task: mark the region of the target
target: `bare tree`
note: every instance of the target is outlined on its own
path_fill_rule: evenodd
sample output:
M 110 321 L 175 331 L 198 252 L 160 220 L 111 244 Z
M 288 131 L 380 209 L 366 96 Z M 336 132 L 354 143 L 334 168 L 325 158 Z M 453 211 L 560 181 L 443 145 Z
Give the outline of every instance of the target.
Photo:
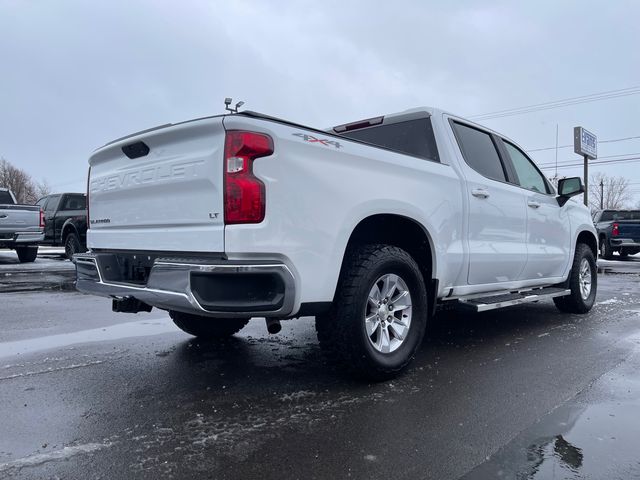
M 629 182 L 626 178 L 609 176 L 601 172 L 599 172 L 590 176 L 589 195 L 589 203 L 592 210 L 605 209 L 621 209 L 626 207 L 632 200 L 632 196 L 629 186 Z
M 43 197 L 52 193 L 52 189 L 50 185 L 46 179 L 44 179 L 36 184 L 36 195 L 38 199 L 39 199 Z
M 4 158 L 0 158 L 0 187 L 9 188 L 13 193 L 18 203 L 31 204 L 35 203 L 39 199 L 37 187 L 29 174 L 23 170 L 14 166 Z

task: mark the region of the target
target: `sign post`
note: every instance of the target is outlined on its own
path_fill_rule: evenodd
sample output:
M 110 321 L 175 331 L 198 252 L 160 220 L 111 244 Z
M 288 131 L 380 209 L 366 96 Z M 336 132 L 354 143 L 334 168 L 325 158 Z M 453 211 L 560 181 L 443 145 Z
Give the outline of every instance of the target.
M 574 127 L 574 152 L 579 155 L 582 155 L 584 159 L 584 203 L 588 208 L 588 160 L 597 158 L 597 136 L 582 127 Z

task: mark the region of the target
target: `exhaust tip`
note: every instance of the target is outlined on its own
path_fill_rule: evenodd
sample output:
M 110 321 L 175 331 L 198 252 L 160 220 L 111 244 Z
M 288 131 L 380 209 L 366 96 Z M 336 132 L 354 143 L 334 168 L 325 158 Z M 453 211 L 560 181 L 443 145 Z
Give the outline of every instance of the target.
M 268 318 L 266 320 L 267 329 L 270 334 L 276 334 L 280 332 L 281 330 L 281 325 L 280 320 L 276 319 Z

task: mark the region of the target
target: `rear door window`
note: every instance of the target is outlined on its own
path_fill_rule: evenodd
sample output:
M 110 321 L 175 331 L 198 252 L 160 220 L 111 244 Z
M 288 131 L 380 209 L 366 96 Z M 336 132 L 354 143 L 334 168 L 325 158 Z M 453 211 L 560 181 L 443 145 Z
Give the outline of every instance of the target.
M 430 118 L 419 118 L 421 119 L 410 120 L 387 124 L 361 129 L 341 133 L 341 136 L 358 140 L 392 150 L 418 157 L 439 162 L 439 157 L 432 126 Z
M 65 199 L 63 204 L 60 210 L 80 210 L 86 208 L 86 199 L 84 195 L 68 195 Z
M 488 178 L 504 182 L 506 181 L 506 173 L 495 144 L 490 134 L 475 128 L 462 124 L 456 122 L 452 122 L 455 134 L 465 161 L 469 166 L 482 175 Z

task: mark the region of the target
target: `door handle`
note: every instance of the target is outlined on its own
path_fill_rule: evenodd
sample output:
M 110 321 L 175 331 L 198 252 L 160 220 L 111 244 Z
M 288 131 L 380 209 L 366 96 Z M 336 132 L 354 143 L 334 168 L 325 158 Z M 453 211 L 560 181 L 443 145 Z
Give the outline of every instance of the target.
M 528 201 L 528 206 L 535 209 L 539 208 L 541 204 L 539 202 L 533 201 Z
M 479 198 L 487 198 L 490 196 L 489 192 L 485 189 L 480 188 L 476 188 L 471 191 L 472 195 Z

